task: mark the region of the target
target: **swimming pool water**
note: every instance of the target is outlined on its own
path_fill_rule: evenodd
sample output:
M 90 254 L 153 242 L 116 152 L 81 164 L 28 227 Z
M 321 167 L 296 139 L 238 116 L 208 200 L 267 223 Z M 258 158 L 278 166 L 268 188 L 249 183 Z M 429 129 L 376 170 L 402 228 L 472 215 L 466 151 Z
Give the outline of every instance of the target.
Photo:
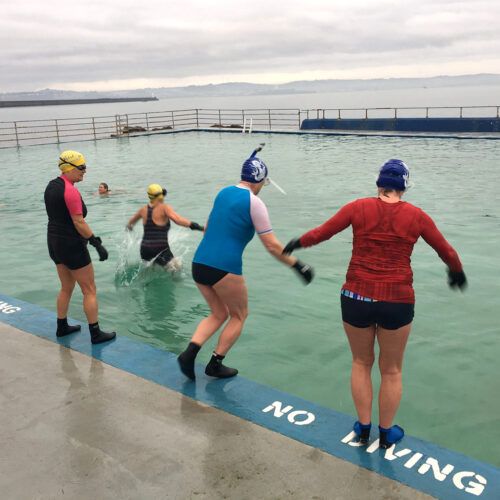
M 387 157 L 402 157 L 410 166 L 414 186 L 404 198 L 425 209 L 461 256 L 470 286 L 465 293 L 450 291 L 446 284 L 445 266 L 425 242 L 417 243 L 412 260 L 417 300 L 415 321 L 405 358 L 403 400 L 396 420 L 408 433 L 500 466 L 496 444 L 500 438 L 498 385 L 500 360 L 498 309 L 500 293 L 500 198 L 498 191 L 500 141 L 477 140 L 258 134 L 252 135 L 194 132 L 104 141 L 30 147 L 0 151 L 0 218 L 1 292 L 54 310 L 59 281 L 46 249 L 46 216 L 42 196 L 47 182 L 58 175 L 57 158 L 61 149 L 76 149 L 86 154 L 88 167 L 84 182 L 78 185 L 89 210 L 87 221 L 109 250 L 110 260 L 100 263 L 92 247 L 102 326 L 173 352 L 182 351 L 197 324 L 208 310 L 190 277 L 190 262 L 202 234 L 173 225 L 170 235 L 172 251 L 183 260 L 183 271 L 172 276 L 157 268 L 144 268 L 139 259 L 140 226 L 130 235 L 124 230 L 127 220 L 146 200 L 146 185 L 155 182 L 168 187 L 168 201 L 179 214 L 204 224 L 218 189 L 237 182 L 241 163 L 259 142 L 267 142 L 261 156 L 270 169 L 270 175 L 288 194 L 284 196 L 269 185 L 260 194 L 268 207 L 275 232 L 283 243 L 324 221 L 349 200 L 374 194 L 377 168 Z M 250 313 L 243 334 L 228 357 L 228 365 L 238 367 L 243 376 L 347 413 L 355 414 L 349 390 L 350 353 L 340 322 L 339 293 L 350 256 L 352 234 L 349 229 L 320 245 L 297 254 L 316 269 L 316 280 L 306 288 L 295 274 L 268 255 L 256 237 L 248 246 L 244 258 L 244 270 L 249 290 Z M 69 315 L 84 322 L 80 292 L 76 289 Z M 114 193 L 105 199 L 95 195 L 99 182 L 107 182 Z M 201 351 L 200 363 L 208 359 L 213 342 Z

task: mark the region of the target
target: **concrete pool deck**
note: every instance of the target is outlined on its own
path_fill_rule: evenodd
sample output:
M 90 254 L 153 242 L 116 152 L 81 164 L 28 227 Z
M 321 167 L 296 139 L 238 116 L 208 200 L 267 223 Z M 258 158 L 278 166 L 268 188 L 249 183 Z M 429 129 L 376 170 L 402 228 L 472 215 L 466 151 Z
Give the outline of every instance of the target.
M 174 355 L 123 337 L 107 345 L 91 346 L 87 329 L 56 342 L 54 332 L 55 314 L 39 307 L 0 294 L 0 364 L 1 444 L 0 489 L 3 498 L 199 498 L 271 499 L 282 498 L 349 499 L 499 498 L 500 471 L 492 466 L 411 437 L 384 453 L 378 449 L 378 440 L 361 449 L 350 444 L 349 433 L 353 418 L 238 377 L 227 381 L 211 380 L 200 373 L 196 383 L 188 382 L 178 373 Z
M 2 420 L 0 431 L 3 458 L 0 473 L 0 489 L 3 498 L 228 498 L 232 499 L 297 498 L 365 498 L 422 499 L 430 497 L 402 484 L 214 408 L 60 345 L 25 333 L 0 322 L 2 345 L 0 353 Z

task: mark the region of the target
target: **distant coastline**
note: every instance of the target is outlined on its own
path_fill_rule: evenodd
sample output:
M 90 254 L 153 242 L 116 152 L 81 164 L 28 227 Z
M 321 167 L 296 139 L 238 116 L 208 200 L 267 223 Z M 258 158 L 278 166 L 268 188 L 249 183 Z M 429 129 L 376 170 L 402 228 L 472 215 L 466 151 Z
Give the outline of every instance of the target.
M 0 107 L 6 107 L 1 104 L 10 101 L 51 101 L 45 105 L 55 104 L 59 99 L 68 102 L 75 99 L 83 99 L 87 102 L 122 102 L 127 99 L 136 100 L 156 100 L 154 99 L 137 99 L 136 96 L 154 96 L 161 100 L 166 99 L 206 97 L 211 98 L 223 97 L 280 96 L 304 94 L 315 95 L 326 93 L 332 93 L 366 91 L 387 91 L 407 89 L 424 89 L 428 91 L 432 89 L 487 86 L 500 88 L 500 74 L 478 74 L 474 75 L 441 76 L 413 78 L 342 79 L 312 80 L 295 81 L 278 84 L 260 84 L 244 82 L 232 82 L 202 85 L 191 85 L 179 87 L 162 87 L 107 91 L 73 91 L 53 89 L 48 88 L 40 90 L 26 92 L 0 92 Z
M 91 104 L 108 103 L 135 102 L 158 101 L 158 97 L 124 97 L 122 98 L 111 98 L 69 99 L 51 99 L 29 100 L 16 100 L 4 101 L 0 100 L 0 108 L 17 107 L 45 106 L 64 105 Z

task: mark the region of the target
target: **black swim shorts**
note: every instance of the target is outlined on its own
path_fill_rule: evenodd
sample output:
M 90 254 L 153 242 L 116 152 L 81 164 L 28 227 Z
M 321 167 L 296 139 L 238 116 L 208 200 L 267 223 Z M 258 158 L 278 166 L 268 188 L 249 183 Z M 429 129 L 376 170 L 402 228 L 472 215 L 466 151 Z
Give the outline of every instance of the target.
M 50 233 L 47 237 L 48 250 L 50 257 L 56 265 L 62 264 L 71 270 L 76 270 L 84 267 L 90 264 L 91 260 L 87 245 L 87 241 L 81 238 L 76 238 L 50 235 Z
M 341 303 L 342 317 L 343 321 L 357 328 L 366 328 L 373 325 L 377 325 L 385 329 L 391 330 L 395 330 L 409 324 L 413 321 L 414 313 L 414 304 L 410 303 L 399 303 L 379 301 L 367 302 L 341 295 Z
M 202 264 L 193 262 L 192 265 L 192 275 L 195 282 L 203 285 L 212 286 L 218 282 L 228 274 L 228 272 L 223 270 Z
M 140 254 L 142 259 L 148 261 L 154 260 L 154 263 L 163 266 L 167 265 L 169 261 L 173 259 L 173 255 L 169 247 L 165 248 L 158 248 L 143 246 L 141 246 L 140 250 Z

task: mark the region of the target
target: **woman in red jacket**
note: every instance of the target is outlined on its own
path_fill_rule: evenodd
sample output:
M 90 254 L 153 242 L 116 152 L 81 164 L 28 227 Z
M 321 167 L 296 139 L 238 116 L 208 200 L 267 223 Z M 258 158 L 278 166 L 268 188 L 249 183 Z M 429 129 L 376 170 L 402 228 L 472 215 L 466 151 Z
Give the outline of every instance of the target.
M 449 285 L 453 288 L 465 289 L 466 279 L 458 254 L 445 239 L 432 220 L 423 210 L 400 200 L 408 184 L 409 170 L 402 160 L 390 159 L 381 167 L 377 183 L 379 196 L 356 200 L 344 206 L 332 217 L 320 226 L 289 242 L 283 252 L 289 254 L 299 248 L 312 246 L 328 239 L 351 225 L 353 229 L 353 250 L 345 282 L 341 291 L 341 304 L 343 323 L 349 342 L 353 358 L 351 378 L 351 389 L 358 416 L 353 428 L 360 443 L 368 443 L 371 428 L 372 392 L 371 370 L 375 359 L 374 352 L 375 338 L 380 346 L 379 365 L 381 375 L 381 385 L 379 395 L 379 424 L 380 446 L 386 448 L 401 440 L 405 434 L 402 428 L 392 424 L 400 402 L 402 391 L 402 367 L 404 351 L 412 325 L 415 299 L 412 285 L 413 277 L 410 260 L 414 245 L 420 236 L 435 250 L 448 267 Z

